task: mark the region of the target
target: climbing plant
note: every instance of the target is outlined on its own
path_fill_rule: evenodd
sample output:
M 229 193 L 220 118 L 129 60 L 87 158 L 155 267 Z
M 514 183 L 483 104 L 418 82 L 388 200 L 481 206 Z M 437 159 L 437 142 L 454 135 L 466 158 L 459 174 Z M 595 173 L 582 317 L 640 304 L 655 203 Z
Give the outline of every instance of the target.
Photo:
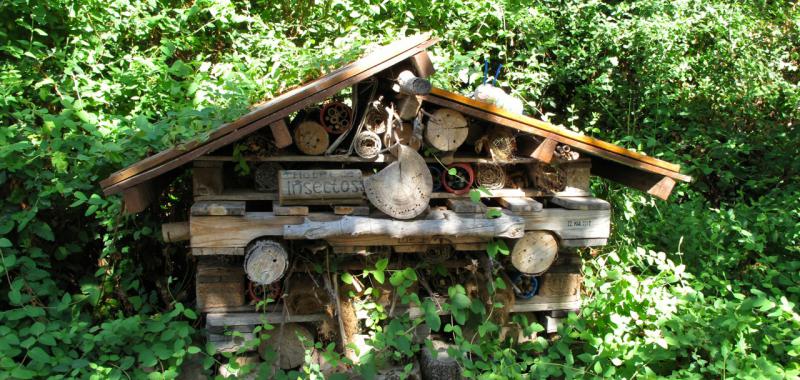
M 450 288 L 450 319 L 434 316 L 436 305 L 409 298 L 426 312 L 421 318 L 389 321 L 377 313 L 374 321 L 376 350 L 408 356 L 425 347 L 389 339 L 420 323 L 453 336 L 458 349 L 454 353 L 467 376 L 487 378 L 541 376 L 565 377 L 790 378 L 800 375 L 800 315 L 800 175 L 798 120 L 800 106 L 800 10 L 795 2 L 656 0 L 633 2 L 573 1 L 337 1 L 177 1 L 8 0 L 0 3 L 0 252 L 0 378 L 172 378 L 191 356 L 208 366 L 227 360 L 200 343 L 200 322 L 191 307 L 192 262 L 180 247 L 161 244 L 154 232 L 160 223 L 182 219 L 191 201 L 185 177 L 178 177 L 153 208 L 134 216 L 120 216 L 120 199 L 102 195 L 96 183 L 114 171 L 173 144 L 206 136 L 211 129 L 242 114 L 250 104 L 269 98 L 353 58 L 369 44 L 428 29 L 443 40 L 431 49 L 436 67 L 435 84 L 467 94 L 482 80 L 484 63 L 504 64 L 498 84 L 525 101 L 525 113 L 680 164 L 697 181 L 679 186 L 667 203 L 604 181 L 593 182 L 594 194 L 613 202 L 613 236 L 607 247 L 583 251 L 585 292 L 581 315 L 571 315 L 554 343 L 542 338 L 518 346 L 498 339 L 488 307 L 468 298 L 460 287 Z M 415 280 L 413 271 L 375 268 L 360 274 L 402 288 Z M 479 320 L 476 340 L 458 323 L 474 318 Z M 309 365 L 289 377 L 309 377 L 320 372 Z M 542 328 L 530 321 L 516 320 L 531 333 Z M 317 347 L 334 357 L 330 347 Z

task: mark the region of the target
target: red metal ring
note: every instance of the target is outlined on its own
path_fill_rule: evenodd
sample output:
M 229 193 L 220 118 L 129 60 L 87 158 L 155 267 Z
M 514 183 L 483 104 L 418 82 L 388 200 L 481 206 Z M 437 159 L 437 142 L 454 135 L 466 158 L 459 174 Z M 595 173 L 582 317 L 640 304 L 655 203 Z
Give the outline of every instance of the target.
M 465 163 L 455 163 L 448 166 L 446 170 L 442 171 L 441 176 L 441 183 L 444 189 L 448 192 L 458 195 L 462 195 L 468 193 L 470 190 L 474 181 L 475 176 L 472 168 L 469 164 Z M 450 168 L 459 168 L 463 169 L 466 173 L 466 178 L 467 182 L 466 186 L 462 189 L 454 189 L 449 186 L 447 180 L 448 172 Z
M 351 123 L 352 115 L 352 109 L 344 103 L 340 102 L 330 102 L 325 104 L 320 111 L 320 123 L 328 133 L 335 134 L 340 134 L 346 132 L 350 128 L 343 130 L 336 130 L 326 124 L 325 117 L 327 110 L 331 107 L 337 106 L 342 106 L 343 109 L 347 110 L 347 114 L 345 120 L 348 125 Z

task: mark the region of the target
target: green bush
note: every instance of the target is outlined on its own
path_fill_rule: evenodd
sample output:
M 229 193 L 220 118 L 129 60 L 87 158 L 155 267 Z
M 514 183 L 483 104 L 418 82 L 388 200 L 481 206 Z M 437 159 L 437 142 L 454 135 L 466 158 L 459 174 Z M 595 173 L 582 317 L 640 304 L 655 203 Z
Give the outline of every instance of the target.
M 527 374 L 574 377 L 795 377 L 799 375 L 800 221 L 800 137 L 796 124 L 800 115 L 800 9 L 790 2 L 665 1 L 651 0 L 637 2 L 547 1 L 533 3 L 505 1 L 255 1 L 9 1 L 0 4 L 0 194 L 3 198 L 0 210 L 0 378 L 77 377 L 115 378 L 172 377 L 187 356 L 201 351 L 191 343 L 198 337 L 196 314 L 184 306 L 193 278 L 185 252 L 159 243 L 154 232 L 160 222 L 182 220 L 190 198 L 183 178 L 178 177 L 156 207 L 133 217 L 119 215 L 120 199 L 101 195 L 97 182 L 118 169 L 173 144 L 202 136 L 214 127 L 243 113 L 249 104 L 266 99 L 355 57 L 368 42 L 383 41 L 429 29 L 443 40 L 434 47 L 437 85 L 468 93 L 481 79 L 484 61 L 505 65 L 499 83 L 526 100 L 526 113 L 683 165 L 696 182 L 678 186 L 668 204 L 607 182 L 594 182 L 595 194 L 614 202 L 613 238 L 608 247 L 585 252 L 588 298 L 580 316 L 572 316 L 555 345 L 542 340 L 518 348 L 488 337 L 475 343 L 459 339 L 465 373 L 485 378 Z M 459 327 L 447 324 L 443 328 L 461 336 Z

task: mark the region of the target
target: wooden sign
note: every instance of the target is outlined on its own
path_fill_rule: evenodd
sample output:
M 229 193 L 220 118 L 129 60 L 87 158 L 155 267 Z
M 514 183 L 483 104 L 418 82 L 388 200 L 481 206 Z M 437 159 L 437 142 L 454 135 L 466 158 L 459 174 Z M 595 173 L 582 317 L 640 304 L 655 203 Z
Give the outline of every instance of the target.
M 364 186 L 361 171 L 356 169 L 345 169 L 341 170 L 280 170 L 278 183 L 279 193 L 279 201 L 281 205 L 293 204 L 312 205 L 345 204 L 359 204 L 363 202 Z

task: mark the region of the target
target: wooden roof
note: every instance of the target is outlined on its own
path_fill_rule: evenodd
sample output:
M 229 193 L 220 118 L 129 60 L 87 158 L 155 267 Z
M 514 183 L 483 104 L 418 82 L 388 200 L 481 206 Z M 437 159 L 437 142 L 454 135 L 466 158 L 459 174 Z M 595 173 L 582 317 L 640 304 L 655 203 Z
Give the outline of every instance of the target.
M 648 192 L 663 199 L 668 197 L 676 180 L 687 182 L 691 182 L 691 177 L 680 173 L 680 166 L 652 157 L 594 138 L 577 133 L 528 116 L 512 113 L 493 105 L 438 88 L 433 88 L 430 94 L 423 97 L 424 101 L 444 107 L 454 109 L 464 114 L 544 138 L 557 143 L 568 145 L 590 155 L 593 159 L 593 173 Z M 541 144 L 542 147 L 551 147 L 550 155 L 557 144 Z M 639 175 L 630 175 L 631 169 Z
M 427 33 L 406 38 L 384 46 L 358 60 L 260 105 L 238 119 L 219 127 L 204 141 L 197 140 L 166 150 L 142 160 L 114 173 L 99 183 L 107 195 L 125 192 L 126 209 L 131 212 L 137 212 L 151 200 L 148 189 L 152 181 L 161 176 L 284 118 L 293 113 L 332 96 L 345 88 L 370 77 L 407 59 L 425 55 L 425 49 L 437 41 Z M 589 155 L 592 159 L 592 173 L 648 192 L 663 199 L 667 198 L 671 192 L 676 180 L 689 182 L 692 178 L 680 173 L 680 166 L 638 153 L 607 142 L 573 132 L 527 116 L 512 113 L 491 104 L 471 99 L 442 89 L 434 88 L 431 93 L 423 97 L 424 101 L 444 107 L 451 108 L 470 116 L 544 138 L 543 142 L 532 156 L 548 163 L 557 144 L 568 145 Z
M 137 162 L 130 166 L 114 173 L 99 183 L 106 195 L 114 194 L 147 182 L 188 163 L 197 158 L 238 140 L 309 105 L 323 100 L 334 95 L 343 89 L 350 86 L 421 52 L 438 40 L 425 33 L 400 40 L 384 46 L 356 61 L 338 69 L 302 86 L 281 95 L 257 107 L 237 120 L 220 126 L 204 141 L 196 140 L 183 145 L 166 150 Z

